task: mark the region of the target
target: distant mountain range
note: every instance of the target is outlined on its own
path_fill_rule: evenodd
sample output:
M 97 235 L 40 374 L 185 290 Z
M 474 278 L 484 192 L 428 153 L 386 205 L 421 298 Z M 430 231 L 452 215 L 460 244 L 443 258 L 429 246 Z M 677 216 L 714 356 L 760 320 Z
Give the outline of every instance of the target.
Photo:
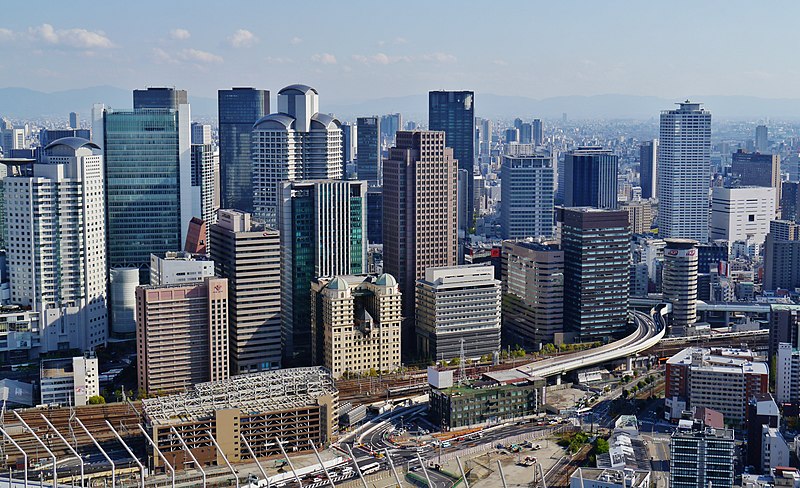
M 121 109 L 131 108 L 133 104 L 133 95 L 131 90 L 108 86 L 93 87 L 48 93 L 22 88 L 13 87 L 9 88 L 0 88 L 0 116 L 28 118 L 42 116 L 61 116 L 66 118 L 70 112 L 78 112 L 83 120 L 89 120 L 93 103 L 103 103 L 109 107 Z M 189 100 L 194 114 L 207 117 L 216 117 L 217 103 L 215 99 L 198 97 L 194 97 L 189 94 Z
M 481 117 L 496 118 L 560 118 L 564 112 L 571 119 L 649 119 L 658 116 L 661 110 L 671 109 L 678 100 L 657 97 L 622 95 L 566 96 L 537 99 L 520 96 L 511 96 L 477 93 L 476 98 L 476 114 Z M 94 87 L 48 93 L 22 88 L 0 88 L 0 116 L 20 117 L 57 116 L 66 117 L 69 112 L 76 111 L 86 120 L 94 103 L 103 103 L 113 108 L 130 108 L 132 104 L 132 90 L 109 86 Z M 690 96 L 689 99 L 700 101 L 715 117 L 761 119 L 766 117 L 793 119 L 800 118 L 800 99 L 776 99 L 740 96 Z M 427 94 L 376 99 L 347 104 L 327 103 L 323 97 L 320 104 L 323 112 L 335 114 L 344 119 L 353 120 L 358 116 L 399 112 L 408 120 L 424 121 L 427 117 Z M 215 98 L 195 97 L 190 95 L 193 114 L 201 118 L 216 117 L 217 103 Z

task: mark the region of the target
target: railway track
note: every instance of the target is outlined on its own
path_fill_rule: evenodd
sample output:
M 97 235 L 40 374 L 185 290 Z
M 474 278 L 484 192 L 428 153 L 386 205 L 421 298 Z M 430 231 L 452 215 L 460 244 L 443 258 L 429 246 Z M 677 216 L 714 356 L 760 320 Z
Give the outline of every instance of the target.
M 588 455 L 592 448 L 592 444 L 585 444 L 583 447 L 568 459 L 565 457 L 558 461 L 545 476 L 547 488 L 565 488 L 570 486 L 570 477 L 578 468 L 584 464 Z
M 136 425 L 141 422 L 140 414 L 141 407 L 138 401 L 132 404 L 122 403 L 76 407 L 72 408 L 37 408 L 17 410 L 21 417 L 59 459 L 72 456 L 68 449 L 41 417 L 42 414 L 48 419 L 68 442 L 81 454 L 99 452 L 90 439 L 73 418 L 78 417 L 104 449 L 118 450 L 122 448 L 106 423 L 107 419 L 130 447 L 144 449 L 144 440 Z M 22 423 L 11 412 L 5 412 L 0 420 L 0 424 L 14 439 L 26 453 L 36 455 L 41 459 L 49 457 L 30 432 L 24 430 Z M 3 451 L 11 461 L 21 456 L 4 437 L 0 443 Z

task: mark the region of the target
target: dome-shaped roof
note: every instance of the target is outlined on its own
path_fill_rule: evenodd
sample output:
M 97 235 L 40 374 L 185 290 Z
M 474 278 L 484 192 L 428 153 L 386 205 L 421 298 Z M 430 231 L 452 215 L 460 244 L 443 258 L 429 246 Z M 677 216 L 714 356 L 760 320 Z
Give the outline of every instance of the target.
M 98 145 L 84 138 L 78 137 L 65 137 L 56 140 L 48 144 L 44 149 L 47 150 L 54 148 L 54 147 L 64 145 L 76 150 L 82 147 L 88 147 L 92 149 L 101 149 Z
M 350 289 L 347 283 L 344 279 L 340 277 L 335 277 L 326 287 L 331 290 L 337 290 L 344 291 Z
M 387 273 L 382 273 L 377 279 L 375 283 L 380 286 L 391 287 L 397 286 L 398 284 L 395 278 L 391 275 Z
M 311 118 L 312 123 L 312 127 L 316 124 L 320 124 L 322 128 L 329 130 L 335 129 L 341 127 L 341 123 L 334 117 L 330 115 L 326 114 L 319 113 L 315 113 Z
M 253 130 L 286 129 L 293 129 L 294 127 L 295 119 L 289 115 L 280 113 L 275 113 L 264 116 L 253 125 Z
M 301 84 L 294 84 L 283 88 L 278 93 L 279 95 L 283 94 L 290 95 L 304 95 L 310 91 L 318 95 L 317 90 L 307 85 Z

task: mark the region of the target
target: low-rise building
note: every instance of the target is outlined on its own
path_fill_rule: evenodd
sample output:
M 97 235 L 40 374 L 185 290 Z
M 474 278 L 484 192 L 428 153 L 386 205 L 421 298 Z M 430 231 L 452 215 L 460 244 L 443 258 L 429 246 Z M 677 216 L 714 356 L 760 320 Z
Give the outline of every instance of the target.
M 169 252 L 162 254 L 151 254 L 150 277 L 150 285 L 156 286 L 161 285 L 177 284 L 198 282 L 208 277 L 214 277 L 215 269 L 215 262 L 205 255 L 182 252 Z
M 511 371 L 488 373 L 479 380 L 463 384 L 457 384 L 443 389 L 431 388 L 429 417 L 433 423 L 447 430 L 470 426 L 491 424 L 530 416 L 539 412 L 543 403 L 545 380 L 538 378 L 534 379 Z
M 9 365 L 28 362 L 38 358 L 40 350 L 40 342 L 39 313 L 17 305 L 0 306 L 0 364 Z
M 338 391 L 328 371 L 321 367 L 291 368 L 235 376 L 223 381 L 196 384 L 185 393 L 141 400 L 146 428 L 164 456 L 178 469 L 191 460 L 172 431 L 177 432 L 201 464 L 224 465 L 224 460 L 207 435 L 211 432 L 231 463 L 252 462 L 251 452 L 260 459 L 281 454 L 280 441 L 287 452 L 310 450 L 309 440 L 318 446 L 331 441 L 338 431 Z M 154 467 L 162 465 L 159 456 L 152 456 Z M 251 449 L 244 444 L 243 437 Z
M 330 370 L 334 378 L 338 379 L 342 376 L 394 371 L 401 367 L 401 296 L 397 282 L 390 274 L 383 274 L 379 276 L 347 276 L 331 278 L 320 278 L 311 282 L 312 360 L 314 364 L 321 364 Z
M 649 471 L 641 471 L 595 468 L 579 468 L 570 476 L 570 488 L 647 488 L 650 486 L 651 474 Z
M 72 406 L 80 406 L 87 405 L 90 397 L 99 395 L 98 359 L 89 353 L 84 356 L 62 359 L 42 360 L 40 367 L 40 381 L 41 403 L 49 405 Z

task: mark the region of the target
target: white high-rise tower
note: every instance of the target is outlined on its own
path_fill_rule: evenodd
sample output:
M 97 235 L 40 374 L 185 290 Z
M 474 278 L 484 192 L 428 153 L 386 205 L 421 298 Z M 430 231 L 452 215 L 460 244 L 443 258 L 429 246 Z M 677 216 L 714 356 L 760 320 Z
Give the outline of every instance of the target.
M 254 216 L 273 228 L 277 227 L 277 212 L 281 191 L 279 186 L 282 181 L 293 181 L 307 179 L 343 179 L 343 149 L 341 124 L 334 116 L 318 113 L 318 92 L 313 88 L 303 85 L 292 85 L 282 89 L 278 94 L 278 112 L 265 116 L 254 124 L 252 135 L 253 200 Z
M 5 215 L 8 229 L 7 248 L 12 303 L 30 306 L 40 314 L 40 353 L 72 348 L 86 350 L 104 345 L 107 339 L 108 317 L 106 298 L 106 257 L 105 198 L 102 155 L 98 146 L 83 138 L 67 137 L 52 142 L 45 148 L 43 162 L 33 164 L 33 176 L 8 176 L 4 181 Z
M 711 113 L 701 108 L 700 104 L 687 101 L 679 104 L 681 108 L 662 112 L 660 118 L 660 131 L 657 170 L 657 193 L 659 200 L 658 220 L 659 224 L 659 236 L 665 238 L 688 238 L 704 243 L 708 241 L 709 227 L 709 206 L 711 131 Z

